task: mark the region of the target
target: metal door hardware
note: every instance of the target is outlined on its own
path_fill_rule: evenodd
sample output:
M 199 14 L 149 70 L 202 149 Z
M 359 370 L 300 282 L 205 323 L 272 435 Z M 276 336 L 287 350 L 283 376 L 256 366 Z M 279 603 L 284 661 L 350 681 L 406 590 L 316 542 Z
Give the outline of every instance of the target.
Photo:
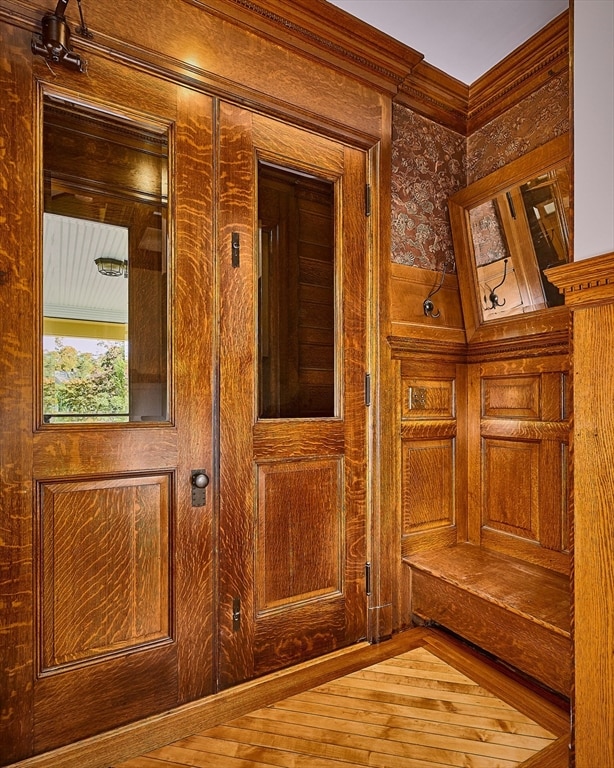
M 233 597 L 232 616 L 232 628 L 234 632 L 239 631 L 240 627 L 241 607 L 241 602 L 239 597 Z
M 233 268 L 238 268 L 240 265 L 240 236 L 238 232 L 233 232 L 231 236 L 231 243 L 232 265 Z
M 206 501 L 206 488 L 209 484 L 210 480 L 204 469 L 191 470 L 192 502 L 192 507 L 201 507 L 205 505 Z

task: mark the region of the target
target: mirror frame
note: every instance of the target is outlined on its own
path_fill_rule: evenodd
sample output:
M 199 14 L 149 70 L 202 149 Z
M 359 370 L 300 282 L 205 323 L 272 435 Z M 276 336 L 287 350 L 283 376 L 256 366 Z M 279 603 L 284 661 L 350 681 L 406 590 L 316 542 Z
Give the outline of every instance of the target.
M 522 320 L 546 312 L 551 313 L 557 311 L 557 307 L 538 309 L 528 312 L 487 320 L 483 320 L 479 297 L 479 288 L 469 216 L 470 210 L 500 194 L 543 173 L 554 169 L 562 164 L 569 164 L 570 155 L 569 134 L 565 133 L 462 189 L 448 200 L 448 205 L 460 292 L 466 332 L 468 342 L 473 337 L 477 330 L 485 326 L 498 328 L 515 320 Z

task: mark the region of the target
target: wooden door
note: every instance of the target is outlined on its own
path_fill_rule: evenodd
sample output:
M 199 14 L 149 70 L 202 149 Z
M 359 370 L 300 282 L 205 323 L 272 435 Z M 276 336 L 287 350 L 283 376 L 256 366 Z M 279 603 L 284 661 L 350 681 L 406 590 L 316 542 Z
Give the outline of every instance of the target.
M 3 227 L 2 302 L 14 310 L 2 313 L 3 396 L 2 400 L 3 546 L 4 578 L 16 596 L 5 616 L 1 686 L 3 760 L 8 762 L 53 748 L 201 697 L 212 690 L 212 599 L 211 556 L 213 478 L 212 423 L 211 100 L 192 91 L 133 72 L 103 59 L 91 59 L 87 76 L 59 68 L 54 75 L 44 62 L 24 55 L 30 36 L 14 31 L 17 40 L 9 56 L 13 66 L 3 71 L 2 134 L 10 155 L 21 160 L 8 180 L 14 209 L 9 227 Z M 88 423 L 88 417 L 45 412 L 42 401 L 43 373 L 41 292 L 46 303 L 52 271 L 42 267 L 44 207 L 52 201 L 54 218 L 65 219 L 62 204 L 70 205 L 78 227 L 115 226 L 126 215 L 128 278 L 105 276 L 100 283 L 125 280 L 129 296 L 129 413 Z M 212 473 L 205 505 L 192 505 L 192 470 Z M 49 132 L 49 115 L 64 112 L 68 123 Z M 75 265 L 59 282 L 69 282 L 77 271 Z M 33 126 L 23 115 L 39 115 Z
M 219 237 L 221 305 L 220 400 L 219 656 L 221 688 L 366 638 L 366 434 L 365 365 L 366 347 L 365 294 L 367 249 L 365 208 L 366 158 L 363 152 L 223 103 L 220 109 L 220 142 Z

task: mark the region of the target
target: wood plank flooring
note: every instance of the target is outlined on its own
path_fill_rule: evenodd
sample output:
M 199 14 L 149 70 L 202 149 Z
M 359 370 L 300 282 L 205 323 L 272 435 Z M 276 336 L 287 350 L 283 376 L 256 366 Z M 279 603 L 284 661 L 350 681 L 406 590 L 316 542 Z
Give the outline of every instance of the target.
M 452 766 L 467 768 L 561 768 L 567 765 L 568 718 L 565 711 L 479 660 L 476 655 L 440 634 L 422 630 L 417 646 L 252 712 L 127 761 L 116 764 L 115 768 L 271 768 L 341 768 L 351 766 L 370 766 L 376 768 L 446 768 Z

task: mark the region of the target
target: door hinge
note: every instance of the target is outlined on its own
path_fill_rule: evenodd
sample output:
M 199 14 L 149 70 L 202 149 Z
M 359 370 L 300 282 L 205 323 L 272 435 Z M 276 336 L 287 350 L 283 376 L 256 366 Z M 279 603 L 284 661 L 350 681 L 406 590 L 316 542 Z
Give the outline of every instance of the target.
M 240 597 L 234 597 L 232 607 L 232 629 L 234 632 L 239 631 L 240 627 L 241 609 L 241 604 Z
M 240 265 L 240 236 L 238 232 L 233 232 L 231 236 L 232 267 L 237 269 Z
M 369 596 L 371 595 L 371 563 L 366 561 L 365 568 L 365 585 L 366 595 Z
M 365 214 L 367 217 L 371 215 L 371 185 L 366 183 L 365 190 Z
M 369 373 L 365 373 L 365 404 L 367 407 L 371 405 L 371 377 Z

